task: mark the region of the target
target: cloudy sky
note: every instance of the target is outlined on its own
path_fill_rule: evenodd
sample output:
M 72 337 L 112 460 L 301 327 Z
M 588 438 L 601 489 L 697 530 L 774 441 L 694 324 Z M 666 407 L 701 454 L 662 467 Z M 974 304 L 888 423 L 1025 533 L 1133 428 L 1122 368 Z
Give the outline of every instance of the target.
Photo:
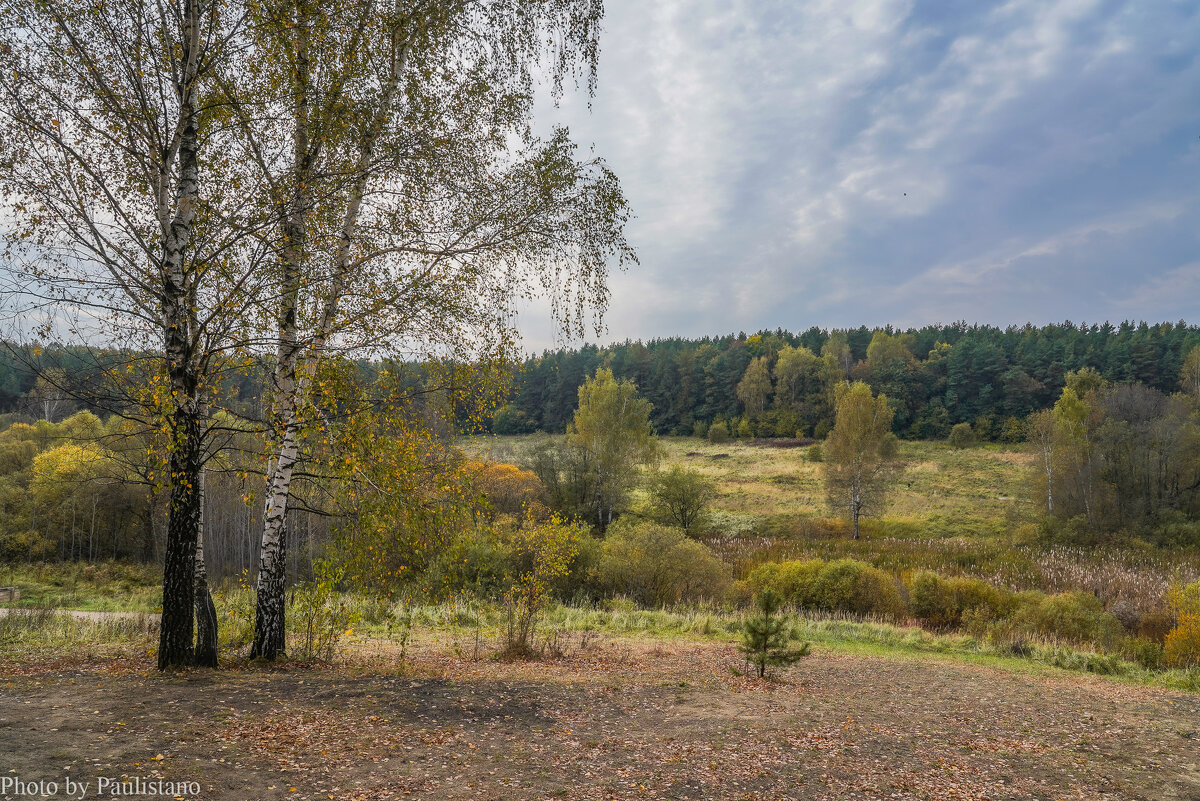
M 865 0 L 608 0 L 599 85 L 590 111 L 583 93 L 539 109 L 538 127 L 567 123 L 578 143 L 592 146 L 618 173 L 637 217 L 629 232 L 642 264 L 612 278 L 612 302 L 601 341 L 784 328 L 893 324 L 904 326 L 961 319 L 1005 325 L 1069 320 L 1200 320 L 1200 4 L 1192 0 L 1017 0 L 1008 3 Z M 536 349 L 555 343 L 545 314 L 531 308 L 524 317 L 527 346 Z

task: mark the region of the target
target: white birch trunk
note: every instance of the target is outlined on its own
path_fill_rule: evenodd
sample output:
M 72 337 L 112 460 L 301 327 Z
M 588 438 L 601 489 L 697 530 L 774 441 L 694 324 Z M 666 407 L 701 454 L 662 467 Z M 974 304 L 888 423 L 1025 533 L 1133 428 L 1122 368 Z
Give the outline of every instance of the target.
M 294 206 L 284 229 L 289 244 L 285 252 L 285 283 L 278 323 L 279 342 L 275 375 L 276 411 L 280 437 L 269 467 L 257 585 L 256 631 L 251 656 L 272 659 L 285 650 L 286 519 L 294 469 L 299 457 L 300 415 L 310 386 L 335 327 L 338 309 L 353 263 L 352 247 L 379 137 L 396 96 L 407 59 L 407 45 L 394 36 L 390 81 L 379 99 L 375 117 L 359 149 L 356 178 L 350 190 L 338 240 L 334 274 L 307 355 L 303 360 L 297 321 L 300 281 L 305 264 L 304 247 L 306 240 L 305 217 L 309 200 L 303 188 L 312 175 L 302 171 Z M 298 65 L 300 83 L 294 157 L 297 165 L 309 165 L 315 160 L 308 140 L 307 63 L 303 54 Z M 304 30 L 300 28 L 298 52 L 305 53 L 307 45 Z

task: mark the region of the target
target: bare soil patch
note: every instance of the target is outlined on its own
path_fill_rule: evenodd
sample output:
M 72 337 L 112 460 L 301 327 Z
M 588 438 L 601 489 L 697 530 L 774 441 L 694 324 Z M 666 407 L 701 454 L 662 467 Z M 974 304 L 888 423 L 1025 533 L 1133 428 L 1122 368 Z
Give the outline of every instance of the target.
M 36 779 L 136 776 L 198 781 L 205 799 L 856 799 L 1090 799 L 1165 801 L 1200 798 L 1200 697 L 1067 674 L 1035 676 L 933 660 L 817 653 L 772 682 L 739 675 L 746 665 L 729 644 L 628 642 L 607 637 L 561 659 L 515 665 L 458 658 L 436 647 L 423 648 L 403 666 L 371 644 L 372 664 L 331 667 L 235 665 L 220 671 L 157 675 L 148 659 L 24 665 L 16 675 L 0 665 L 0 773 Z

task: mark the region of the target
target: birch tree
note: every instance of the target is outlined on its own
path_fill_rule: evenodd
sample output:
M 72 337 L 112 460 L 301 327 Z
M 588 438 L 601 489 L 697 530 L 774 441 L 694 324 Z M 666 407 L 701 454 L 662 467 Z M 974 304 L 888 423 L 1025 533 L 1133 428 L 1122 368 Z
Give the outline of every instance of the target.
M 772 391 L 771 375 L 767 357 L 762 356 L 751 361 L 736 389 L 736 395 L 743 405 L 747 415 L 753 416 L 759 414 L 766 408 L 768 399 Z
M 1035 457 L 1036 468 L 1034 474 L 1035 483 L 1041 496 L 1040 488 L 1044 485 L 1044 502 L 1046 513 L 1052 517 L 1055 513 L 1055 485 L 1060 479 L 1056 472 L 1059 459 L 1059 437 L 1053 410 L 1046 409 L 1035 413 L 1029 417 L 1027 439 L 1029 446 Z
M 1192 346 L 1184 357 L 1180 372 L 1180 386 L 1185 393 L 1195 397 L 1200 397 L 1200 346 Z
M 598 159 L 580 160 L 565 130 L 539 140 L 528 127 L 538 69 L 544 68 L 557 89 L 580 65 L 590 87 L 594 78 L 602 4 L 597 0 L 460 0 L 456 2 L 359 0 L 329 12 L 309 1 L 265 5 L 247 61 L 221 79 L 239 117 L 242 159 L 257 167 L 267 205 L 281 210 L 277 220 L 273 304 L 263 315 L 271 320 L 272 444 L 267 470 L 253 655 L 272 659 L 285 648 L 284 589 L 287 515 L 306 427 L 319 424 L 311 399 L 321 362 L 336 354 L 381 355 L 412 361 L 468 362 L 512 353 L 516 302 L 538 295 L 550 296 L 557 321 L 567 330 L 583 331 L 588 308 L 601 312 L 607 300 L 606 277 L 609 261 L 634 258 L 622 235 L 627 209 L 615 175 Z M 241 99 L 241 93 L 273 97 L 265 126 Z
M 851 520 L 854 540 L 860 537 L 860 520 L 862 516 L 879 510 L 885 500 L 898 446 L 897 439 L 891 431 L 892 412 L 884 395 L 873 396 L 869 386 L 861 381 L 850 384 L 843 382 L 836 391 L 836 422 L 825 443 L 823 467 L 827 494 L 831 507 L 843 513 Z
M 589 504 L 597 528 L 603 530 L 611 523 L 617 511 L 636 482 L 638 467 L 657 458 L 658 449 L 650 421 L 651 403 L 637 396 L 636 386 L 630 381 L 615 379 L 611 370 L 602 368 L 579 388 L 579 404 L 567 433 L 567 445 L 577 453 L 589 478 Z
M 128 0 L 100 4 L 65 0 L 0 0 L 0 189 L 7 206 L 3 254 L 5 287 L 27 325 L 41 313 L 37 329 L 21 333 L 125 347 L 155 362 L 151 386 L 124 385 L 129 406 L 163 388 L 162 424 L 167 433 L 169 502 L 158 666 L 162 669 L 193 663 L 195 576 L 203 431 L 202 407 L 210 358 L 228 348 L 246 306 L 244 292 L 258 264 L 253 224 L 238 171 L 216 123 L 223 111 L 212 103 L 208 84 L 240 28 L 236 12 L 212 0 L 181 0 L 170 5 Z

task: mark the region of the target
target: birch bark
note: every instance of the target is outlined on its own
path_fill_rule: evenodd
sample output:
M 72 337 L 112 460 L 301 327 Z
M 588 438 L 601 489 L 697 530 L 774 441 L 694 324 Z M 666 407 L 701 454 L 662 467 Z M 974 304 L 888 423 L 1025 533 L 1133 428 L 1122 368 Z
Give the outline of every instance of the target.
M 171 482 L 158 659 L 159 670 L 192 664 L 194 658 L 193 625 L 195 558 L 199 511 L 197 479 L 201 460 L 201 432 L 196 397 L 198 382 L 194 352 L 191 303 L 193 295 L 186 269 L 187 249 L 191 240 L 198 199 L 199 138 L 197 106 L 195 96 L 199 58 L 199 4 L 193 0 L 186 5 L 180 83 L 180 112 L 181 130 L 178 149 L 179 175 L 170 207 L 174 209 L 163 246 L 162 326 L 168 378 L 174 404 L 170 426 L 175 439 L 169 458 Z M 166 181 L 161 182 L 159 194 L 161 211 L 167 211 Z M 171 166 L 164 162 L 164 172 Z
M 298 176 L 292 208 L 285 222 L 284 286 L 278 316 L 278 346 L 275 375 L 276 411 L 280 435 L 269 466 L 257 586 L 256 624 L 251 656 L 273 660 L 286 649 L 285 593 L 286 561 L 286 520 L 295 466 L 298 462 L 301 415 L 311 383 L 335 328 L 339 305 L 353 262 L 353 244 L 379 138 L 393 108 L 409 49 L 398 28 L 393 31 L 390 73 L 358 152 L 354 175 L 338 235 L 333 274 L 318 321 L 307 348 L 301 342 L 298 323 L 301 283 L 306 269 L 307 213 L 313 200 L 308 188 L 314 180 L 321 144 L 311 142 L 308 97 L 310 93 L 307 30 L 302 24 L 297 33 L 297 77 L 294 155 Z

